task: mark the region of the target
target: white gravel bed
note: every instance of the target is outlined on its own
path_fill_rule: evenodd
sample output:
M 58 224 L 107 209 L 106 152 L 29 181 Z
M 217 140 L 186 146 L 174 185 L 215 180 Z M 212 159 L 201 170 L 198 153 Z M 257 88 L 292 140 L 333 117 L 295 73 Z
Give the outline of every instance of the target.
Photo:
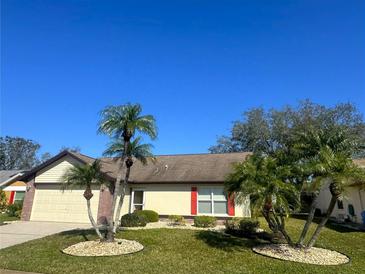
M 94 241 L 87 241 L 78 243 L 68 247 L 63 250 L 64 253 L 75 256 L 112 256 L 128 254 L 137 252 L 143 250 L 144 246 L 138 242 L 129 240 L 121 239 L 115 239 L 115 242 L 102 242 L 98 240 Z
M 293 261 L 303 263 L 319 265 L 337 265 L 344 264 L 349 262 L 349 258 L 343 254 L 339 253 L 339 252 L 326 249 L 313 247 L 309 249 L 302 249 L 289 246 L 285 244 L 271 244 L 267 245 L 263 245 L 252 248 L 254 252 L 271 257 L 284 260 Z
M 157 221 L 159 222 L 146 223 L 148 224 L 144 227 L 122 227 L 119 229 L 124 230 L 134 230 L 153 229 L 161 228 L 176 229 L 185 229 L 202 230 L 221 231 L 222 231 L 226 230 L 224 225 L 218 225 L 214 227 L 208 228 L 195 227 L 193 224 L 188 223 L 184 225 L 174 225 L 169 222 L 163 221 Z

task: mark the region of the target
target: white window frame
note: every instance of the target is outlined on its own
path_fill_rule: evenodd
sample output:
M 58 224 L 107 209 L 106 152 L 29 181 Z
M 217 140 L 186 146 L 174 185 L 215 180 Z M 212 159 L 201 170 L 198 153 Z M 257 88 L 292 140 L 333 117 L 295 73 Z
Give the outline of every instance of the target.
M 131 196 L 131 200 L 129 213 L 133 213 L 134 211 L 134 206 L 137 205 L 142 205 L 142 210 L 144 210 L 145 206 L 145 190 L 143 189 L 132 189 Z M 137 191 L 142 191 L 143 195 L 142 201 L 143 200 L 142 204 L 134 204 L 134 192 Z
M 215 214 L 214 209 L 214 194 L 213 189 L 223 189 L 223 187 L 213 186 L 206 186 L 202 187 L 198 187 L 197 190 L 197 211 L 198 215 L 213 216 L 224 217 L 229 216 L 228 213 L 228 200 L 227 195 L 225 201 L 227 205 L 227 211 L 225 214 L 219 213 L 220 214 Z M 199 212 L 199 202 L 202 201 L 207 201 L 211 202 L 211 213 L 203 213 Z M 210 191 L 210 200 L 204 199 L 199 199 L 199 189 L 209 189 Z M 216 201 L 219 202 L 219 200 Z M 222 203 L 222 200 L 221 201 Z

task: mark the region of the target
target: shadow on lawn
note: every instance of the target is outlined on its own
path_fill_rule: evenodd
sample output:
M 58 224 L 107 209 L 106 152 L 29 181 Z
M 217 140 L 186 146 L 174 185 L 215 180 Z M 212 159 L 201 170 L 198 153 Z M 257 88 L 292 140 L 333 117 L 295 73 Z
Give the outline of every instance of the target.
M 216 248 L 221 249 L 225 251 L 237 251 L 249 248 L 251 248 L 261 243 L 263 243 L 263 241 L 258 239 L 254 239 L 240 238 L 226 234 L 210 231 L 202 231 L 196 234 L 196 238 L 203 241 L 210 246 Z
M 85 241 L 93 240 L 95 237 L 95 231 L 91 229 L 72 229 L 74 230 L 64 231 L 58 234 L 64 236 L 68 238 L 69 237 L 73 237 L 82 236 Z
M 354 232 L 358 232 L 362 233 L 365 231 L 358 230 L 349 226 L 346 226 L 346 223 L 342 224 L 341 223 L 337 223 L 331 220 L 330 220 L 326 223 L 325 227 L 326 227 L 337 232 L 343 233 Z M 304 216 L 292 216 L 292 218 L 305 221 L 307 217 L 307 216 L 302 215 Z M 317 224 L 316 225 L 320 223 L 321 219 L 320 217 L 315 217 L 313 220 L 313 224 Z M 355 223 L 354 225 L 356 225 Z M 360 226 L 359 224 L 358 226 Z

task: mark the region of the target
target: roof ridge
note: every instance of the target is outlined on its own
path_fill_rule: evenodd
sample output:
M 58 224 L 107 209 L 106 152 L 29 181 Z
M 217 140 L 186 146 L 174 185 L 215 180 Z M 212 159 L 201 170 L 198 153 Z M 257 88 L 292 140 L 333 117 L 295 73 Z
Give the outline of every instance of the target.
M 253 152 L 226 152 L 224 153 L 191 153 L 173 154 L 158 154 L 154 155 L 155 157 L 164 156 L 186 156 L 203 155 L 221 155 L 238 154 L 249 154 Z M 98 159 L 111 159 L 118 158 L 120 157 L 101 157 Z

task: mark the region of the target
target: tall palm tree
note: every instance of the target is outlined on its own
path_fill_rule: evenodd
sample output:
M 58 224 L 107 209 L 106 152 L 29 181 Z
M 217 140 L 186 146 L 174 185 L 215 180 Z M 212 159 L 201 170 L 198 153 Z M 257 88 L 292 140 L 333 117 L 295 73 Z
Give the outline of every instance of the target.
M 108 135 L 113 138 L 118 139 L 122 138 L 124 142 L 124 153 L 117 160 L 118 169 L 116 179 L 114 186 L 112 205 L 112 212 L 111 217 L 108 221 L 108 226 L 107 241 L 114 241 L 114 237 L 118 223 L 118 220 L 115 215 L 115 211 L 117 199 L 121 194 L 120 186 L 123 180 L 123 166 L 126 158 L 126 154 L 130 142 L 135 133 L 137 132 L 148 135 L 151 139 L 155 139 L 157 136 L 157 131 L 154 117 L 151 115 L 141 115 L 142 111 L 141 105 L 129 103 L 125 105 L 113 106 L 106 107 L 101 113 L 101 118 L 99 125 L 98 132 Z
M 63 178 L 62 190 L 71 189 L 76 186 L 81 187 L 86 187 L 83 195 L 86 200 L 87 206 L 87 210 L 89 219 L 92 225 L 100 239 L 103 239 L 103 237 L 99 230 L 95 221 L 93 217 L 90 205 L 90 201 L 93 196 L 92 189 L 92 185 L 99 185 L 105 182 L 104 175 L 100 169 L 100 161 L 96 159 L 91 165 L 87 164 L 83 165 L 76 165 L 68 169 L 64 175 Z
M 336 203 L 346 191 L 346 187 L 356 182 L 365 182 L 365 173 L 363 169 L 357 166 L 347 154 L 339 152 L 335 152 L 327 146 L 324 146 L 320 151 L 314 161 L 315 170 L 314 171 L 317 175 L 317 180 L 329 183 L 328 187 L 331 194 L 331 199 L 327 211 L 319 224 L 318 224 L 316 229 L 308 243 L 307 248 L 311 248 L 315 243 L 321 231 L 327 222 L 332 213 Z
M 239 163 L 234 166 L 234 171 L 227 177 L 226 184 L 226 189 L 229 193 L 234 192 L 238 202 L 243 202 L 250 195 L 252 210 L 254 215 L 261 213 L 267 222 L 270 228 L 275 234 L 280 231 L 288 243 L 292 245 L 292 241 L 285 228 L 285 219 L 291 211 L 299 205 L 298 196 L 298 192 L 295 186 L 285 178 L 290 178 L 290 168 L 287 166 L 282 166 L 273 158 L 269 156 L 265 156 L 251 155 L 246 161 Z
M 120 158 L 125 156 L 125 162 L 127 170 L 126 170 L 120 197 L 115 217 L 118 221 L 117 222 L 119 226 L 120 215 L 121 209 L 123 204 L 127 186 L 128 185 L 131 169 L 135 160 L 140 161 L 143 165 L 147 165 L 148 160 L 155 161 L 155 159 L 151 151 L 153 145 L 149 144 L 141 144 L 141 137 L 138 137 L 128 143 L 127 151 L 125 151 L 125 145 L 123 139 L 114 139 L 110 144 L 108 148 L 103 154 L 107 156 L 112 156 Z M 114 234 L 116 231 L 117 225 L 114 228 Z

